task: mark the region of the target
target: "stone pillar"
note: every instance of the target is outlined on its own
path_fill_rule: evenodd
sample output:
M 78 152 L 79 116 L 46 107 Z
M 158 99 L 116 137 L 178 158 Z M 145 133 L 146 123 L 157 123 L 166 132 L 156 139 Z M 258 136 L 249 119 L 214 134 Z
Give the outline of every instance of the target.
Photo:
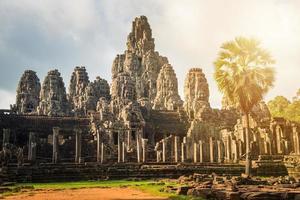
M 3 141 L 2 148 L 6 147 L 5 146 L 5 144 L 8 144 L 10 139 L 10 129 L 6 128 L 3 128 Z
M 212 137 L 209 138 L 209 142 L 210 156 L 210 162 L 213 163 L 214 161 L 214 142 Z
M 238 157 L 241 158 L 243 154 L 243 142 L 240 140 L 237 141 L 238 143 L 237 142 L 238 146 Z
M 131 143 L 131 130 L 127 130 L 127 146 L 128 150 L 129 150 Z
M 292 126 L 293 138 L 293 150 L 296 155 L 299 155 L 300 153 L 300 142 L 299 131 L 298 133 L 296 125 L 293 124 Z
M 125 142 L 122 142 L 122 161 L 123 163 L 126 162 L 126 157 L 125 159 L 126 155 L 126 147 Z
M 32 162 L 33 164 L 36 160 L 36 150 L 37 146 L 36 139 L 36 134 L 34 132 L 30 132 L 29 135 L 28 151 L 28 161 Z
M 80 163 L 81 161 L 81 143 L 82 133 L 81 129 L 77 129 L 76 127 L 75 132 L 76 143 L 75 156 L 75 161 L 76 163 Z
M 162 157 L 162 161 L 165 162 L 166 162 L 166 143 L 165 139 L 162 139 L 162 155 L 163 153 Z
M 101 129 L 99 130 L 96 131 L 97 136 L 96 134 L 97 140 L 97 161 L 98 163 L 101 162 L 101 147 L 100 136 L 101 132 L 100 134 Z
M 142 139 L 142 162 L 144 162 L 145 163 L 147 159 L 146 160 L 147 156 L 147 145 L 148 139 Z
M 199 162 L 202 163 L 203 163 L 203 141 L 201 140 L 199 140 Z
M 104 147 L 104 143 L 102 141 L 101 146 L 101 160 L 100 158 L 101 163 L 104 163 L 104 151 L 105 151 Z
M 137 152 L 137 162 L 140 163 L 141 162 L 140 155 L 141 157 L 140 148 L 140 138 L 139 134 L 137 134 L 136 138 L 137 146 L 136 144 Z
M 121 161 L 122 153 L 121 154 L 122 148 L 121 137 L 121 133 L 122 132 L 118 131 L 118 163 L 122 162 Z
M 156 151 L 157 161 L 158 163 L 161 162 L 161 157 L 162 151 L 158 150 Z
M 186 136 L 185 138 L 184 136 L 183 141 L 181 144 L 181 162 L 185 162 L 186 158 Z
M 197 143 L 194 143 L 194 150 L 193 154 L 194 158 L 194 163 L 197 163 L 198 162 L 198 158 L 197 151 L 198 153 Z
M 174 138 L 174 151 L 175 155 L 174 153 L 174 159 L 175 163 L 178 163 L 178 150 L 179 138 L 180 137 L 176 136 Z
M 278 154 L 282 154 L 283 152 L 281 138 L 282 140 L 282 130 L 279 124 L 278 126 L 277 124 L 276 129 L 276 150 Z
M 231 140 L 229 135 L 227 135 L 226 138 L 225 142 L 226 146 L 226 160 L 229 161 L 231 160 Z
M 59 156 L 58 155 L 58 139 L 60 128 L 58 127 L 53 127 L 53 150 L 52 159 L 52 163 L 57 163 L 58 161 Z
M 232 140 L 231 146 L 232 148 L 232 153 L 233 161 L 234 163 L 238 163 L 238 159 L 239 161 L 238 156 L 238 148 L 237 141 L 236 140 Z
M 223 150 L 222 141 L 218 140 L 217 143 L 218 157 L 218 163 L 222 163 L 224 159 L 223 156 Z

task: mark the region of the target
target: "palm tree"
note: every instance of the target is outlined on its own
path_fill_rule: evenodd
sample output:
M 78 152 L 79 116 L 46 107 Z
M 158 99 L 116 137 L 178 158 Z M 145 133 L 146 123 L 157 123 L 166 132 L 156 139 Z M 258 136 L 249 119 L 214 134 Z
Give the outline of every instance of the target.
M 276 63 L 275 62 L 268 51 L 260 47 L 260 42 L 252 38 L 238 37 L 231 41 L 227 42 L 222 45 L 217 59 L 214 63 L 215 67 L 215 72 L 214 76 L 219 89 L 228 99 L 232 103 L 239 109 L 244 117 L 246 124 L 245 130 L 246 140 L 246 161 L 245 174 L 250 175 L 251 166 L 250 147 L 250 140 L 249 133 L 250 135 L 249 114 L 253 107 L 263 99 L 263 95 L 273 86 L 274 78 L 274 70 L 272 66 Z

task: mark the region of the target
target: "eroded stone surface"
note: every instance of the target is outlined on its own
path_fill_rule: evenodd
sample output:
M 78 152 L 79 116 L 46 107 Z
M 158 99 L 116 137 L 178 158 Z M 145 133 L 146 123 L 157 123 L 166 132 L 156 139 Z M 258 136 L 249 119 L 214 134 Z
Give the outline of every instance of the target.
M 76 66 L 72 74 L 69 87 L 69 91 L 68 98 L 70 102 L 72 110 L 76 113 L 83 113 L 84 105 L 84 96 L 87 85 L 88 87 L 89 82 L 89 78 L 87 73 L 85 67 L 82 67 Z
M 176 75 L 171 65 L 169 64 L 165 64 L 160 71 L 157 81 L 157 92 L 156 97 L 154 101 L 154 104 L 153 109 L 160 110 L 171 110 L 175 111 L 181 107 L 182 105 L 182 101 L 178 93 L 178 84 Z
M 16 101 L 16 106 L 17 112 L 22 114 L 31 113 L 35 112 L 37 107 L 39 103 L 39 98 L 41 86 L 40 85 L 40 81 L 35 72 L 31 70 L 26 70 L 23 74 L 19 82 L 17 90 Z
M 40 102 L 38 108 L 37 107 L 38 114 L 42 115 L 55 116 L 62 116 L 69 115 L 70 110 L 70 106 L 68 100 L 67 101 L 66 91 L 63 80 L 58 70 L 52 70 L 47 73 L 47 75 L 43 82 L 40 94 Z
M 134 84 L 136 92 L 136 99 L 145 98 L 149 98 L 150 102 L 153 102 L 156 95 L 156 81 L 160 70 L 162 66 L 168 62 L 167 58 L 160 56 L 158 52 L 155 51 L 154 47 L 155 47 L 151 29 L 147 19 L 144 15 L 136 18 L 133 22 L 131 32 L 128 36 L 127 41 L 127 49 L 123 54 L 117 55 L 113 63 L 112 70 L 112 79 L 118 79 L 119 73 L 122 77 L 124 73 L 129 75 Z M 114 92 L 114 88 L 112 94 L 112 96 Z
M 194 119 L 204 118 L 204 113 L 202 112 L 210 112 L 209 95 L 209 91 L 208 84 L 206 78 L 204 74 L 200 68 L 191 68 L 185 78 L 184 93 L 185 97 L 184 108 L 188 115 L 191 120 Z

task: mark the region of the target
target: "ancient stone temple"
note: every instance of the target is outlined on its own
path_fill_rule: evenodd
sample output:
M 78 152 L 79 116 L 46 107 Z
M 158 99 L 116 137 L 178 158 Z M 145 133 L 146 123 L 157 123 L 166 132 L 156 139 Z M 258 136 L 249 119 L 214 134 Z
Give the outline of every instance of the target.
M 31 70 L 26 70 L 23 74 L 20 80 L 18 85 L 16 98 L 16 102 L 15 106 L 18 113 L 22 114 L 35 112 L 37 107 L 39 103 L 39 96 L 41 87 L 40 85 L 40 81 L 35 72 Z
M 153 109 L 162 110 L 175 110 L 179 109 L 182 105 L 183 104 L 178 93 L 178 84 L 176 75 L 171 65 L 169 64 L 165 64 L 160 71 L 160 72 L 157 79 L 157 92 L 156 97 L 154 101 Z
M 40 94 L 40 102 L 38 108 L 37 106 L 37 111 L 39 115 L 58 116 L 64 116 L 69 115 L 70 111 L 70 106 L 68 100 L 67 101 L 66 91 L 63 80 L 58 71 L 59 70 L 52 70 L 47 73 L 47 75 L 43 82 Z
M 83 111 L 84 107 L 84 95 L 87 87 L 89 83 L 89 78 L 87 73 L 85 67 L 82 67 L 76 66 L 71 76 L 71 78 L 69 86 L 69 90 L 68 99 L 71 105 L 72 110 L 76 113 L 81 114 L 85 111 Z
M 41 180 L 45 174 L 54 179 L 58 177 L 77 176 L 98 178 L 105 175 L 115 177 L 139 176 L 143 177 L 162 176 L 178 176 L 181 172 L 187 174 L 193 172 L 201 173 L 216 172 L 223 174 L 240 174 L 244 169 L 246 147 L 245 126 L 243 117 L 237 108 L 224 97 L 222 110 L 210 107 L 209 85 L 201 68 L 191 68 L 185 77 L 184 90 L 184 101 L 179 97 L 176 73 L 167 58 L 163 57 L 156 51 L 151 29 L 146 16 L 134 18 L 132 29 L 127 38 L 127 48 L 124 53 L 116 56 L 112 63 L 112 80 L 111 85 L 99 76 L 93 81 L 89 81 L 86 67 L 75 67 L 71 77 L 68 95 L 63 80 L 58 70 L 52 70 L 48 72 L 41 87 L 35 72 L 28 70 L 24 72 L 18 86 L 16 104 L 11 110 L 0 110 L 0 138 L 2 145 L 0 159 L 2 166 L 13 166 L 16 161 L 16 154 L 10 159 L 6 152 L 20 148 L 24 151 L 25 165 L 22 172 L 17 170 L 6 174 L 32 178 L 29 180 Z M 283 175 L 289 168 L 282 164 L 286 160 L 290 164 L 298 159 L 300 164 L 300 125 L 281 118 L 271 118 L 268 108 L 263 101 L 255 106 L 250 114 L 250 146 L 254 165 L 257 175 L 261 171 Z M 66 162 L 68 167 L 64 168 Z

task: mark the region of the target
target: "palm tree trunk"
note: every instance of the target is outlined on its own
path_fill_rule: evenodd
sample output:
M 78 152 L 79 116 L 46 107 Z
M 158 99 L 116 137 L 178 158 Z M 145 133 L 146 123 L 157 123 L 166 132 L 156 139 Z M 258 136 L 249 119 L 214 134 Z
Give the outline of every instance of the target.
M 246 124 L 246 128 L 245 132 L 246 140 L 246 159 L 245 174 L 247 175 L 251 175 L 251 160 L 250 143 L 250 130 L 249 117 L 249 113 L 247 113 L 245 114 Z

